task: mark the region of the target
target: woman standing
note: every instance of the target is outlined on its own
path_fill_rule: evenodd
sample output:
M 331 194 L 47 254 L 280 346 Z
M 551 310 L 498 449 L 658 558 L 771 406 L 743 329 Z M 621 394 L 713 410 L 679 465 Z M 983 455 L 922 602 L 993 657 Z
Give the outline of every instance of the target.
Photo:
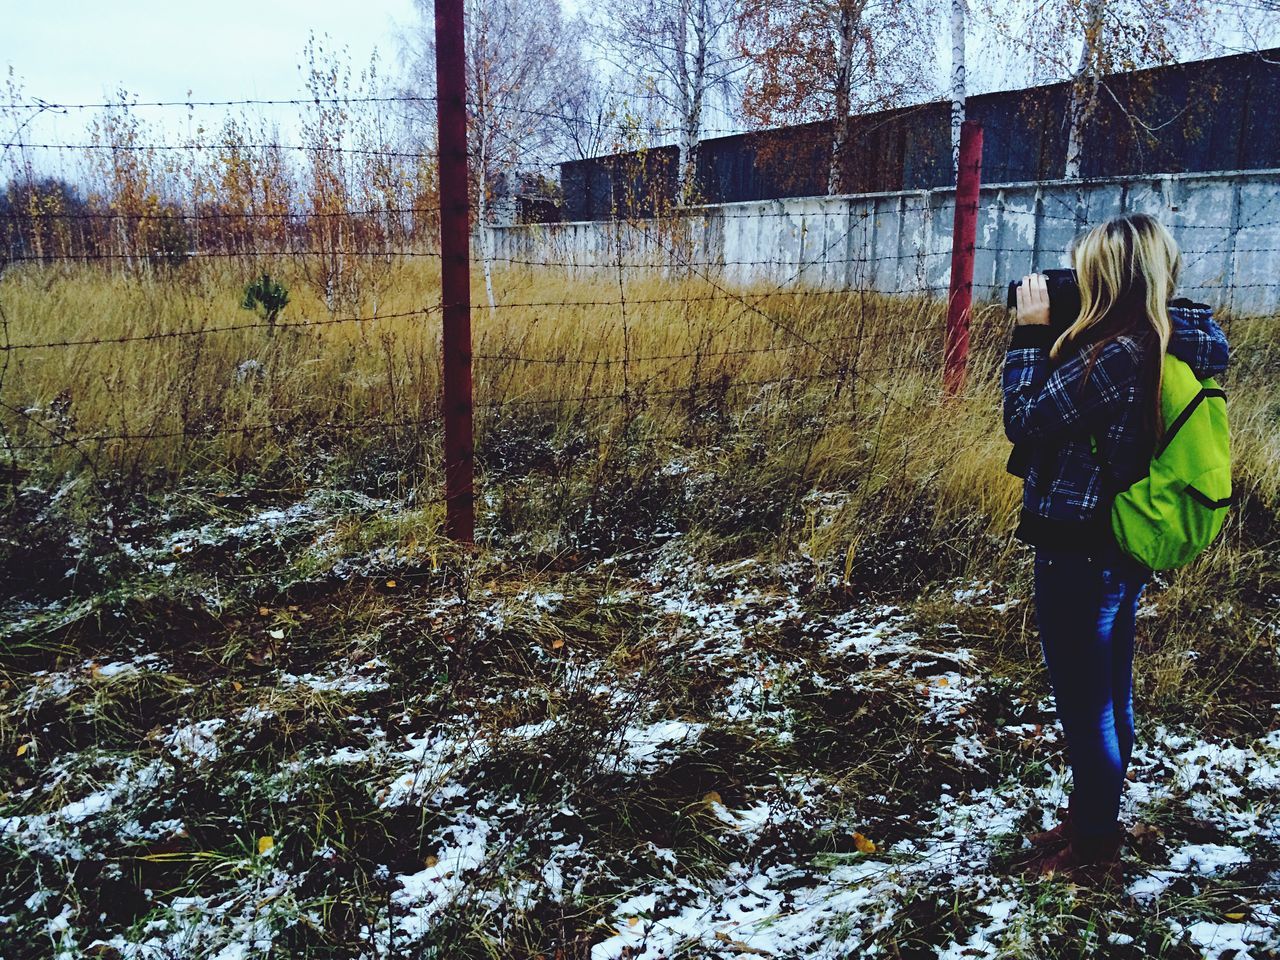
M 1029 838 L 1038 851 L 1029 868 L 1039 873 L 1068 872 L 1087 878 L 1119 878 L 1123 833 L 1117 820 L 1121 791 L 1133 747 L 1132 670 L 1136 609 L 1151 572 L 1121 552 L 1110 529 L 1110 507 L 1115 494 L 1143 477 L 1162 431 L 1159 381 L 1166 350 L 1190 365 L 1197 378 L 1219 375 L 1228 365 L 1227 341 L 1206 306 L 1171 300 L 1183 263 L 1170 232 L 1151 216 L 1132 214 L 1110 219 L 1084 235 L 1071 251 L 1081 292 L 1081 313 L 1064 332 L 1050 328 L 1047 280 L 1040 274 L 1025 278 L 1017 294 L 1017 322 L 1002 370 L 1006 437 L 1029 450 L 1021 514 L 1015 536 L 1035 547 L 1034 588 L 1037 624 L 1057 710 L 1065 735 L 1073 780 L 1067 817 L 1055 829 Z

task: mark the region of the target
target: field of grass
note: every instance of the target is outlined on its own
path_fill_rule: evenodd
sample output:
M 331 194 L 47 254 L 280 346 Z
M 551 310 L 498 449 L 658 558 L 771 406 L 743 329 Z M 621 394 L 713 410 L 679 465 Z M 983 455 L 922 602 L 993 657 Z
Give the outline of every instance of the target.
M 1154 580 L 1140 608 L 1136 702 L 1140 738 L 1121 813 L 1131 830 L 1124 888 L 1094 891 L 1016 874 L 1023 832 L 1052 822 L 1068 777 L 1030 605 L 1029 551 L 1011 538 L 1020 482 L 1006 473 L 997 376 L 1009 325 L 1002 309 L 978 310 L 965 395 L 939 402 L 942 305 L 925 300 L 654 281 L 588 280 L 514 271 L 496 275 L 497 310 L 475 310 L 479 545 L 464 551 L 442 537 L 438 333 L 431 263 L 390 268 L 372 298 L 337 323 L 286 261 L 272 266 L 294 295 L 274 333 L 237 305 L 246 278 L 228 263 L 130 280 L 88 270 L 7 272 L 0 285 L 6 343 L 133 340 L 6 350 L 0 390 L 3 599 L 0 603 L 0 957 L 547 957 L 1268 957 L 1280 950 L 1280 660 L 1280 392 L 1280 321 L 1230 318 L 1230 398 L 1238 501 L 1218 545 L 1188 569 Z

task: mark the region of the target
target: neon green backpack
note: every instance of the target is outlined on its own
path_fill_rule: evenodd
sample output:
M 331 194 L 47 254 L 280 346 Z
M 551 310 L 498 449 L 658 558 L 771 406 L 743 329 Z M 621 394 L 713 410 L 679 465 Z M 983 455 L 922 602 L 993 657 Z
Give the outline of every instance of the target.
M 1185 565 L 1203 551 L 1219 534 L 1232 498 L 1228 426 L 1225 393 L 1212 378 L 1198 379 L 1187 363 L 1167 353 L 1163 363 L 1162 406 L 1165 428 L 1163 440 L 1152 456 L 1149 475 L 1116 495 L 1111 512 L 1112 529 L 1120 549 L 1151 570 L 1165 570 Z

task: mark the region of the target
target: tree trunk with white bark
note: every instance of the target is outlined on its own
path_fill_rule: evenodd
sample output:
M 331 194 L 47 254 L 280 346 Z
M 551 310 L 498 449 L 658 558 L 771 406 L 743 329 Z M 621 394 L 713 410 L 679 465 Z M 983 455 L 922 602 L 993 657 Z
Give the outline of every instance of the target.
M 1106 0 L 1087 0 L 1085 7 L 1085 34 L 1079 63 L 1071 81 L 1068 122 L 1068 139 L 1064 172 L 1064 177 L 1069 180 L 1080 180 L 1085 144 L 1085 129 L 1096 107 L 1099 81 L 1098 50 Z
M 951 87 L 951 125 L 953 160 L 953 168 L 958 180 L 961 130 L 966 114 L 966 75 L 965 60 L 967 8 L 966 0 L 951 0 L 951 30 L 952 52 Z
M 676 28 L 676 59 L 679 66 L 679 75 L 677 87 L 677 109 L 679 116 L 679 166 L 677 186 L 679 201 L 685 204 L 696 201 L 697 183 L 696 156 L 701 130 L 703 102 L 706 84 L 708 31 L 707 0 L 680 0 Z
M 837 194 L 843 192 L 846 185 L 844 173 L 845 155 L 849 133 L 849 117 L 851 109 L 851 83 L 856 34 L 864 3 L 841 2 L 838 26 L 839 51 L 836 66 L 835 91 L 835 115 L 833 120 L 832 145 L 828 175 L 827 194 Z

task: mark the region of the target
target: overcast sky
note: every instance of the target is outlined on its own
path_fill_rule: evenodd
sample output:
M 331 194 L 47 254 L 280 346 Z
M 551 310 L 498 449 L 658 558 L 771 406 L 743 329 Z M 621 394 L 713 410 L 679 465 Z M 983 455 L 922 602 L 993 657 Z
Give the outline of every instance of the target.
M 201 4 L 169 0 L 21 0 L 10 5 L 0 37 L 0 66 L 12 68 L 24 88 L 25 100 L 39 99 L 53 103 L 99 102 L 123 88 L 141 101 L 288 99 L 306 94 L 298 67 L 309 33 L 327 34 L 335 46 L 347 45 L 353 68 L 358 72 L 378 48 L 384 77 L 395 73 L 398 28 L 417 23 L 414 0 L 224 0 Z M 43 114 L 21 132 L 24 142 L 81 142 L 91 113 Z M 161 139 L 181 136 L 187 125 L 187 112 L 180 109 L 139 110 L 139 115 L 162 128 Z M 282 140 L 292 136 L 294 109 L 263 112 L 280 125 Z M 215 123 L 225 111 L 209 107 L 202 118 Z M 565 0 L 567 14 L 582 8 L 579 0 Z M 939 58 L 950 59 L 949 43 L 939 43 Z
M 27 95 L 62 102 L 99 99 L 121 85 L 145 99 L 185 99 L 189 88 L 196 99 L 278 98 L 303 92 L 297 64 L 309 31 L 329 34 L 336 43 L 349 46 L 355 65 L 366 63 L 375 46 L 387 57 L 394 57 L 394 26 L 413 20 L 413 0 L 217 0 L 208 4 L 166 0 L 25 0 L 8 5 L 0 38 L 0 63 L 12 67 L 25 82 Z
M 354 72 L 360 72 L 377 47 L 384 75 L 394 72 L 397 26 L 415 22 L 413 0 L 220 0 L 201 4 L 168 0 L 23 0 L 7 4 L 0 39 L 0 69 L 14 72 L 28 101 L 36 98 L 53 103 L 99 102 L 123 88 L 142 101 L 288 99 L 305 95 L 304 79 L 298 67 L 309 33 L 328 34 L 333 48 L 348 47 Z M 43 113 L 21 133 L 25 142 L 83 142 L 90 112 Z M 167 131 L 160 139 L 181 135 L 188 125 L 185 109 L 150 109 L 138 114 Z M 290 139 L 296 110 L 265 112 L 280 125 L 282 139 Z M 225 111 L 212 108 L 202 111 L 204 120 L 216 125 Z M 47 170 L 64 169 L 56 154 L 46 153 Z M 10 139 L 12 122 L 5 118 L 4 140 Z
M 310 32 L 328 36 L 331 47 L 347 46 L 355 73 L 367 65 L 375 47 L 380 51 L 383 77 L 396 74 L 397 29 L 417 22 L 414 0 L 216 0 L 210 3 L 151 0 L 9 0 L 0 32 L 0 69 L 12 70 L 23 87 L 25 101 L 37 98 L 53 103 L 98 102 L 122 88 L 140 100 L 206 100 L 287 99 L 306 95 L 299 64 Z M 21 132 L 24 142 L 83 142 L 89 112 L 41 114 Z M 997 87 L 1006 73 L 996 62 L 1005 45 L 990 43 L 975 30 L 968 45 L 973 89 Z M 181 136 L 189 123 L 185 109 L 139 110 L 139 115 L 158 125 L 158 140 Z M 262 111 L 280 126 L 281 140 L 292 139 L 297 110 Z M 949 43 L 939 30 L 939 81 L 944 83 L 950 57 Z M 209 108 L 197 120 L 216 125 L 225 111 Z M 13 135 L 13 118 L 3 118 L 0 127 L 6 141 Z M 580 8 L 580 0 L 566 0 L 566 13 Z

